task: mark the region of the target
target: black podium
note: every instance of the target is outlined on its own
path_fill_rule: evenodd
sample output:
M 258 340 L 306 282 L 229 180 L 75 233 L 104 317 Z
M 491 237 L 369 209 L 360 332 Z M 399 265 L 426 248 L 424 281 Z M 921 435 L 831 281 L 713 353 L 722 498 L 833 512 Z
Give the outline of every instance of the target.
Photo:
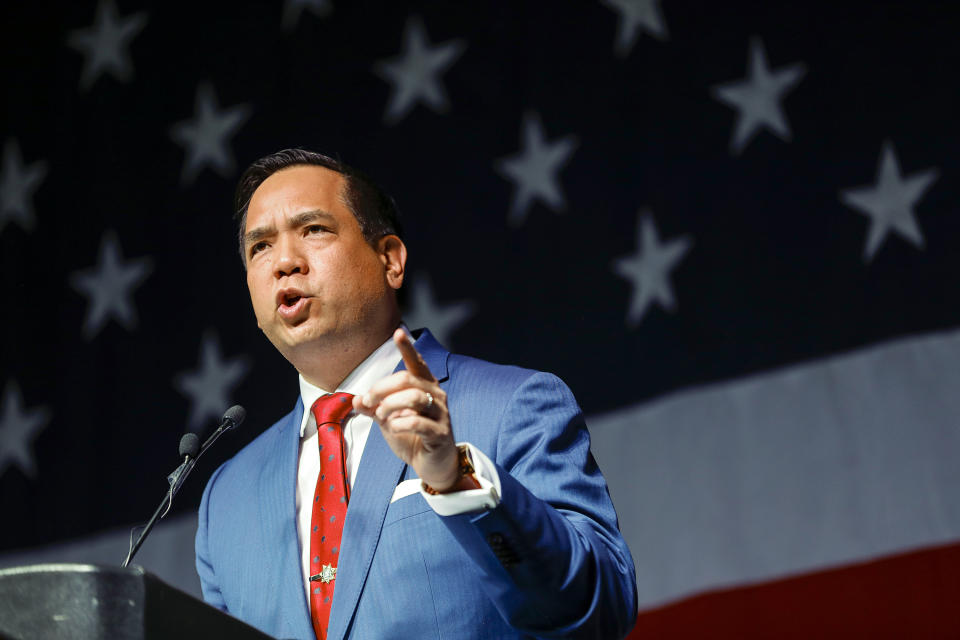
M 13 640 L 58 639 L 82 640 L 112 638 L 128 640 L 171 638 L 179 640 L 221 638 L 234 640 L 269 639 L 268 635 L 164 583 L 136 565 L 126 568 L 76 564 L 44 564 L 0 570 L 0 638 Z

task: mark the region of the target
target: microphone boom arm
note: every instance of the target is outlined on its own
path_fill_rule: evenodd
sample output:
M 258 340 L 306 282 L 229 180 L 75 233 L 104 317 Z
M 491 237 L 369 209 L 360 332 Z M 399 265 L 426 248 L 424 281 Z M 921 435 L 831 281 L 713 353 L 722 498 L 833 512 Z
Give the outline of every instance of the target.
M 166 516 L 172 506 L 173 499 L 180 489 L 188 476 L 195 466 L 197 461 L 216 441 L 223 433 L 237 427 L 245 418 L 245 411 L 240 405 L 236 405 L 227 410 L 223 417 L 219 426 L 203 444 L 194 457 L 188 450 L 185 456 L 185 461 L 166 477 L 170 486 L 163 499 L 136 540 L 131 546 L 127 555 L 121 566 L 124 568 L 128 566 L 158 520 Z M 186 434 L 193 438 L 193 451 L 196 451 L 196 436 Z M 181 444 L 181 450 L 185 447 L 182 439 Z

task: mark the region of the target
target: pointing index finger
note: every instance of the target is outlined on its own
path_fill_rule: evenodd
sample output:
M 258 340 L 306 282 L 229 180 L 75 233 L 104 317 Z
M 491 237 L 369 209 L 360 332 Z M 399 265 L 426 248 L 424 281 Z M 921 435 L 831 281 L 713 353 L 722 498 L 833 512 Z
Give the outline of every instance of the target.
M 416 376 L 427 380 L 434 381 L 435 379 L 423 358 L 410 341 L 406 333 L 402 328 L 398 328 L 393 335 L 393 339 L 400 351 L 407 370 Z

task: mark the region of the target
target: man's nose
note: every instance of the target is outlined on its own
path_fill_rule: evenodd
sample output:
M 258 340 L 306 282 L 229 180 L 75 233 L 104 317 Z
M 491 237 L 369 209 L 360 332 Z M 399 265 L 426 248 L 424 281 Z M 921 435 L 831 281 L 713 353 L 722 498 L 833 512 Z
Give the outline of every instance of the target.
M 305 274 L 308 270 L 308 263 L 300 245 L 295 239 L 287 237 L 278 238 L 276 247 L 275 274 L 277 278 L 291 275 L 295 273 Z

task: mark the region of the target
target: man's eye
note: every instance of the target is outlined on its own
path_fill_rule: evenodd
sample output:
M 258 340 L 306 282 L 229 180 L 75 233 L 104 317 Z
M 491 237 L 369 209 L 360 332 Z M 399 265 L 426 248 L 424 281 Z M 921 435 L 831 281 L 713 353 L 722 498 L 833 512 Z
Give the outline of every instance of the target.
M 251 246 L 249 253 L 251 257 L 266 247 L 266 242 L 258 242 Z
M 310 225 L 305 228 L 306 234 L 313 234 L 322 232 L 327 230 L 321 225 Z

